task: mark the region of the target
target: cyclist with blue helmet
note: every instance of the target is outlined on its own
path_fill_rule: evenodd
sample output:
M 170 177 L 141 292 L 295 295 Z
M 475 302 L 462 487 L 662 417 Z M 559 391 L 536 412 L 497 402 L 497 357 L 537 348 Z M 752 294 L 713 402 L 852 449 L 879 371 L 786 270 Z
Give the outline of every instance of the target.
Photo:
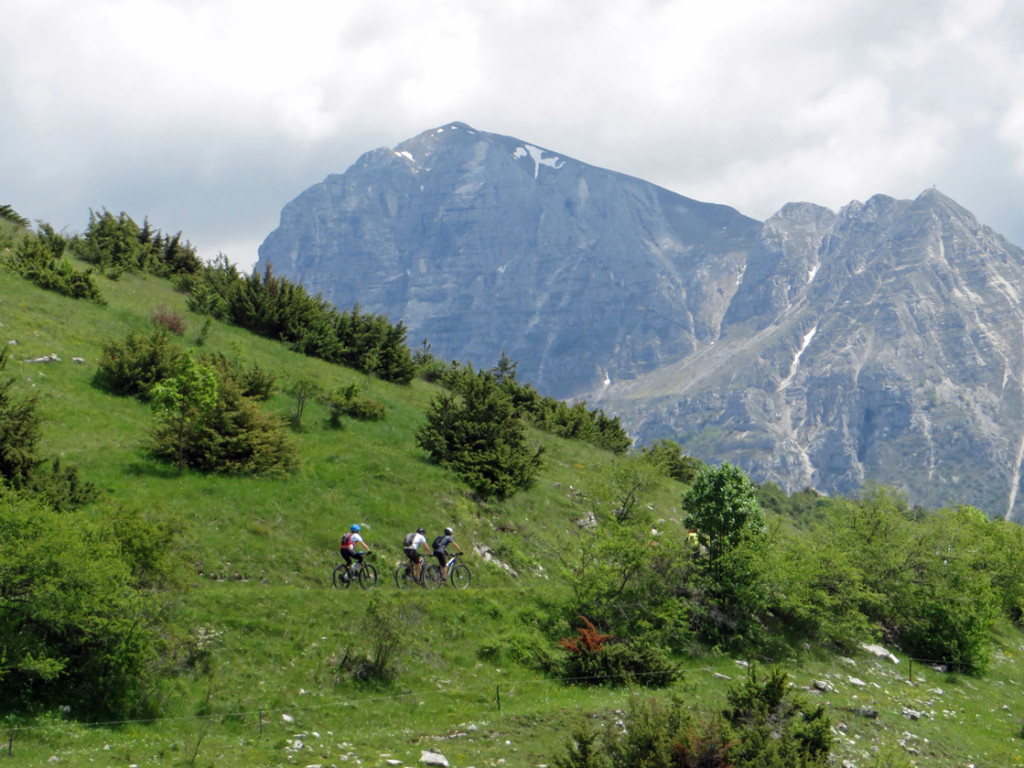
M 349 531 L 342 536 L 340 547 L 340 553 L 347 565 L 351 566 L 354 559 L 357 563 L 353 571 L 358 573 L 360 565 L 363 563 L 364 553 L 370 553 L 370 549 L 360 534 L 361 526 L 358 524 L 352 524 Z M 361 545 L 364 551 L 363 553 L 356 550 L 356 545 Z

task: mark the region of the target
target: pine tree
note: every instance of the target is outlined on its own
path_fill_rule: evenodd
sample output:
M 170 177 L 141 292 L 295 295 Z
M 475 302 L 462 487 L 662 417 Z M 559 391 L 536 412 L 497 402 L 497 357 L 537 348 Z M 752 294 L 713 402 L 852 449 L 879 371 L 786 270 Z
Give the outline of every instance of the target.
M 504 499 L 531 485 L 541 465 L 542 448 L 533 449 L 526 441 L 524 428 L 508 395 L 500 389 L 491 377 L 485 374 L 466 378 L 461 396 L 443 392 L 429 405 L 426 424 L 417 431 L 417 443 L 429 453 L 433 461 L 454 471 L 481 497 Z

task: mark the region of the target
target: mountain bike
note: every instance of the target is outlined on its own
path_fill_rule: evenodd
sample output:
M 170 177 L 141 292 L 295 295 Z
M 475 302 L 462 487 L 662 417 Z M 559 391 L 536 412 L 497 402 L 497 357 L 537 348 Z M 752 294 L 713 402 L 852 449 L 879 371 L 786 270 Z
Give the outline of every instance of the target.
M 464 589 L 469 586 L 471 579 L 471 573 L 469 567 L 458 560 L 460 553 L 456 553 L 451 556 L 447 562 L 447 581 L 453 588 Z M 428 588 L 437 586 L 445 582 L 441 574 L 441 569 L 436 563 L 424 568 L 424 583 Z
M 372 551 L 364 555 L 364 561 L 361 565 L 357 563 L 351 566 L 343 562 L 334 568 L 332 576 L 333 588 L 346 589 L 355 581 L 363 590 L 372 589 L 376 586 L 378 577 L 376 569 L 368 560 L 375 555 Z
M 407 560 L 399 564 L 395 573 L 395 580 L 399 589 L 406 589 L 417 584 L 423 587 L 429 586 L 426 581 L 426 573 L 429 566 L 421 560 L 421 565 L 419 579 L 414 574 L 414 569 L 411 561 Z

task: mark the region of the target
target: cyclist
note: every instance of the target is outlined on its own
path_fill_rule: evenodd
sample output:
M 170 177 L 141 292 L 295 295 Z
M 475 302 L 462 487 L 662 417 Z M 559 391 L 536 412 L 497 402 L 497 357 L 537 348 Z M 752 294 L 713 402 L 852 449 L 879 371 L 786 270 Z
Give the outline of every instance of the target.
M 353 572 L 358 574 L 360 566 L 363 562 L 364 558 L 364 553 L 356 551 L 356 545 L 361 545 L 365 553 L 369 553 L 370 549 L 359 533 L 362 527 L 358 524 L 352 524 L 349 531 L 342 536 L 340 547 L 340 553 L 347 565 L 351 566 L 354 559 L 356 562 Z
M 416 532 L 407 534 L 403 541 L 403 549 L 410 562 L 414 576 L 417 581 L 420 579 L 420 573 L 422 569 L 422 558 L 417 550 L 422 546 L 425 551 L 430 552 L 425 535 L 425 528 L 419 527 Z
M 447 546 L 450 545 L 454 547 L 458 553 L 462 553 L 461 549 L 455 542 L 453 536 L 453 530 L 450 526 L 444 529 L 444 533 L 435 538 L 432 544 L 433 553 L 439 563 L 442 577 L 442 581 L 446 580 L 448 555 L 447 554 Z

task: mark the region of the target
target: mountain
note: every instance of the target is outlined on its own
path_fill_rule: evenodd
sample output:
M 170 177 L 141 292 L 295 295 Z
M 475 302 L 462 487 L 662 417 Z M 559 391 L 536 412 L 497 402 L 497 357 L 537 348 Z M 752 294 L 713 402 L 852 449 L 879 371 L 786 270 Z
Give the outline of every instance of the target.
M 634 178 L 603 170 L 509 137 L 480 132 L 458 122 L 426 132 L 391 149 L 377 149 L 362 156 L 345 174 L 329 176 L 284 207 L 279 227 L 261 244 L 259 266 L 297 280 L 339 307 L 359 305 L 405 323 L 414 344 L 427 337 L 435 354 L 488 367 L 498 362 L 503 350 L 519 363 L 519 373 L 547 394 L 569 398 L 606 379 L 629 378 L 696 351 L 715 338 L 761 224 L 728 207 L 697 202 Z
M 871 481 L 904 487 L 913 502 L 933 506 L 967 502 L 1007 519 L 1024 520 L 1024 494 L 1018 493 L 1024 456 L 1024 317 L 1017 286 L 1024 286 L 1024 253 L 934 188 L 909 201 L 879 195 L 834 211 L 807 203 L 791 203 L 762 223 L 728 207 L 698 202 L 635 178 L 597 168 L 528 143 L 453 123 L 362 156 L 349 170 L 310 188 L 283 209 L 280 226 L 261 245 L 259 269 L 269 267 L 342 307 L 355 304 L 405 323 L 414 344 L 426 337 L 435 355 L 489 367 L 505 352 L 519 363 L 519 377 L 558 397 L 581 398 L 619 416 L 641 443 L 669 437 L 706 462 L 735 461 L 758 481 L 773 481 L 790 491 L 810 486 L 829 493 L 851 493 Z

